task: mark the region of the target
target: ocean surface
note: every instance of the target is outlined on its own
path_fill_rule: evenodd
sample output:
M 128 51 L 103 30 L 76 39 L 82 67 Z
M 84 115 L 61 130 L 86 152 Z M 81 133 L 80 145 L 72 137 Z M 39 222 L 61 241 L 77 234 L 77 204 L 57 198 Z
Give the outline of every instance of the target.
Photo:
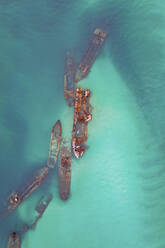
M 82 0 L 42 0 L 38 1 L 26 0 L 0 0 L 0 45 L 1 49 L 0 62 L 0 169 L 0 212 L 4 210 L 8 195 L 14 190 L 26 184 L 36 170 L 42 166 L 46 165 L 51 129 L 54 123 L 60 118 L 63 128 L 63 137 L 70 140 L 71 136 L 73 116 L 73 109 L 68 107 L 63 97 L 63 80 L 65 56 L 67 49 L 73 49 L 76 61 L 79 62 L 87 46 L 93 31 L 97 26 L 103 29 L 109 34 L 105 44 L 88 77 L 80 82 L 79 85 L 92 91 L 91 99 L 93 119 L 89 124 L 87 144 L 89 148 L 81 160 L 72 159 L 71 198 L 66 202 L 61 201 L 58 192 L 58 182 L 57 171 L 47 178 L 43 185 L 14 212 L 10 216 L 0 219 L 0 248 L 6 248 L 8 236 L 12 231 L 20 232 L 25 223 L 31 223 L 34 217 L 34 210 L 36 202 L 42 194 L 52 192 L 54 197 L 44 215 L 34 230 L 22 236 L 22 248 L 48 248 L 52 247 L 61 248 L 161 248 L 165 248 L 165 134 L 164 130 L 165 124 L 165 79 L 165 4 L 164 0 Z

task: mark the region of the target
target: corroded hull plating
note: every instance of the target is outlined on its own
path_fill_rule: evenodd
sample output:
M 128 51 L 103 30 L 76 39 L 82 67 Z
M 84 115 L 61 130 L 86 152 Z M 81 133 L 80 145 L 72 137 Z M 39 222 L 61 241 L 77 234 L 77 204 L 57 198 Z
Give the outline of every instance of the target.
M 51 194 L 46 195 L 42 196 L 38 204 L 37 205 L 35 210 L 36 210 L 39 215 L 38 215 L 33 223 L 30 227 L 32 229 L 34 229 L 40 219 L 44 213 L 46 209 L 51 201 L 53 197 L 53 195 Z
M 50 143 L 48 159 L 47 164 L 49 168 L 54 168 L 56 164 L 59 151 L 60 147 L 62 131 L 62 128 L 60 120 L 58 120 L 55 124 L 52 129 Z
M 88 48 L 83 57 L 79 65 L 75 75 L 75 82 L 77 82 L 86 77 L 90 71 L 91 68 L 98 54 L 101 49 L 105 39 L 107 35 L 105 32 L 100 29 L 96 29 L 93 34 L 93 36 L 89 44 Z
M 67 147 L 63 145 L 61 149 L 60 165 L 58 173 L 59 181 L 59 193 L 62 200 L 67 200 L 70 194 L 71 175 L 71 152 Z
M 65 99 L 66 99 L 69 106 L 73 106 L 74 104 L 73 100 L 74 94 L 74 83 L 75 71 L 75 67 L 74 62 L 73 55 L 71 51 L 67 51 L 66 56 L 65 72 L 64 77 L 64 93 Z
M 8 204 L 7 208 L 9 214 L 10 213 L 16 208 L 28 197 L 40 186 L 46 177 L 48 173 L 48 166 L 46 166 L 41 169 L 40 169 L 30 184 L 22 190 L 17 190 L 19 191 L 14 192 L 9 196 L 8 200 Z
M 81 88 L 77 88 L 75 94 L 74 116 L 73 128 L 72 135 L 72 149 L 74 154 L 76 158 L 78 158 L 82 157 L 87 147 L 85 146 L 85 142 L 87 139 L 87 134 L 88 120 L 89 122 L 92 118 L 92 116 L 90 112 L 91 108 L 91 105 L 89 104 L 90 96 L 90 90 L 88 89 L 82 90 Z
M 20 239 L 18 234 L 14 232 L 10 234 L 8 242 L 8 246 L 6 247 L 11 248 L 20 248 Z

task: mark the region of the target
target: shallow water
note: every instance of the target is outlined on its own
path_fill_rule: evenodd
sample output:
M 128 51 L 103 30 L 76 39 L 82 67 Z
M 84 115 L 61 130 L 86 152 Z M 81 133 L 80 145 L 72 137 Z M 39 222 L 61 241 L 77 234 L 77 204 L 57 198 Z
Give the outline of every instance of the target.
M 78 84 L 83 87 L 91 89 L 92 93 L 91 99 L 93 119 L 89 124 L 87 144 L 89 148 L 81 160 L 72 159 L 72 173 L 71 196 L 67 202 L 62 202 L 58 195 L 57 171 L 49 177 L 39 190 L 27 200 L 11 215 L 0 222 L 0 233 L 1 247 L 6 247 L 7 236 L 12 230 L 20 231 L 24 223 L 31 223 L 34 216 L 34 206 L 41 195 L 49 191 L 53 192 L 54 198 L 34 231 L 30 231 L 22 237 L 22 247 L 27 248 L 53 246 L 60 248 L 71 247 L 84 247 L 89 248 L 108 247 L 163 248 L 165 244 L 164 231 L 165 224 L 164 203 L 165 186 L 164 181 L 165 174 L 164 163 L 164 134 L 163 130 L 165 122 L 164 113 L 164 83 L 165 39 L 164 35 L 165 7 L 164 2 L 160 0 L 156 2 L 152 0 L 135 1 L 105 1 L 93 0 L 81 2 L 77 1 L 64 1 L 42 0 L 38 2 L 30 1 L 0 1 L 0 7 L 1 81 L 0 104 L 1 116 L 0 127 L 1 167 L 0 182 L 1 192 L 0 210 L 4 210 L 4 203 L 8 195 L 12 190 L 27 182 L 35 170 L 46 163 L 50 135 L 52 126 L 59 118 L 62 122 L 63 130 L 63 136 L 70 140 L 72 127 L 73 110 L 67 106 L 63 96 L 63 79 L 65 52 L 68 48 L 72 48 L 78 62 L 88 43 L 91 33 L 95 27 L 99 26 L 108 32 L 108 38 L 100 55 L 96 61 L 88 78 Z

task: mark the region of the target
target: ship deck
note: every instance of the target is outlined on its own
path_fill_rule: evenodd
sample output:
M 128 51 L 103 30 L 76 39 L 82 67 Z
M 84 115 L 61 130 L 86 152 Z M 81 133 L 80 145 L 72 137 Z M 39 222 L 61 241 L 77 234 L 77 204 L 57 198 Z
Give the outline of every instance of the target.
M 72 143 L 73 153 L 77 156 L 75 157 L 79 157 L 78 153 L 82 153 L 82 156 L 85 150 L 85 145 L 84 143 L 87 139 L 87 134 L 88 120 L 89 122 L 92 118 L 92 116 L 90 112 L 91 107 L 89 103 L 90 95 L 90 90 L 87 89 L 83 90 L 81 88 L 77 88 L 77 90 L 75 95 L 75 99 L 74 118 L 73 126 L 72 139 Z

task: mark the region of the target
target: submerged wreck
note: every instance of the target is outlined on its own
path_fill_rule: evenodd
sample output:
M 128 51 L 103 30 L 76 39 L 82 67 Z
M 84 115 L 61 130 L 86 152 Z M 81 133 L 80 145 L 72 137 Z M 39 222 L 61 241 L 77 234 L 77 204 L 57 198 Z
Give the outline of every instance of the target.
M 71 175 L 71 151 L 67 146 L 63 144 L 62 148 L 61 149 L 60 160 L 60 164 L 58 172 L 59 184 L 59 193 L 62 200 L 67 200 L 69 198 L 70 194 Z
M 32 224 L 28 225 L 29 224 L 24 224 L 24 225 L 20 233 L 22 234 L 20 235 L 23 235 L 31 229 L 34 229 L 36 226 L 38 222 L 42 217 L 49 204 L 53 198 L 53 195 L 50 193 L 47 194 L 42 196 L 39 201 L 35 209 L 35 210 L 38 214 L 34 221 L 33 220 Z
M 74 112 L 73 130 L 72 133 L 72 149 L 74 154 L 76 158 L 78 158 L 82 157 L 87 147 L 85 144 L 85 142 L 87 139 L 87 131 L 88 123 L 92 118 L 92 116 L 90 112 L 91 110 L 91 106 L 89 102 L 90 98 L 90 94 L 91 94 L 89 89 L 82 90 L 82 88 L 77 88 L 76 91 L 75 95 Z
M 88 73 L 89 73 L 92 66 L 103 45 L 104 41 L 107 36 L 107 34 L 102 30 L 97 28 L 94 32 L 91 40 L 89 43 L 89 45 L 86 52 L 85 53 L 76 71 L 75 78 L 75 82 L 78 82 L 84 78 L 87 77 Z
M 40 186 L 46 177 L 48 173 L 48 166 L 44 166 L 46 167 L 41 168 L 38 172 L 34 177 L 32 181 L 27 186 L 22 189 L 22 188 L 14 192 L 9 196 L 7 204 L 7 212 L 10 213 L 15 209 L 27 198 Z
M 46 209 L 51 201 L 53 197 L 53 196 L 51 193 L 43 196 L 42 196 L 37 205 L 35 209 L 38 214 L 38 215 L 32 225 L 30 225 L 30 229 L 34 229 L 40 219 L 44 213 Z
M 60 120 L 58 120 L 55 124 L 52 129 L 50 141 L 49 151 L 47 165 L 50 168 L 54 168 L 56 164 L 59 151 L 60 147 L 62 131 L 62 128 Z
M 20 239 L 19 235 L 15 232 L 13 232 L 9 235 L 8 246 L 6 247 L 11 248 L 20 248 L 21 247 L 20 244 Z
M 65 68 L 64 79 L 64 96 L 69 106 L 73 106 L 74 104 L 74 89 L 75 84 L 74 80 L 75 74 L 75 67 L 74 62 L 73 55 L 71 51 L 67 51 L 66 56 Z

